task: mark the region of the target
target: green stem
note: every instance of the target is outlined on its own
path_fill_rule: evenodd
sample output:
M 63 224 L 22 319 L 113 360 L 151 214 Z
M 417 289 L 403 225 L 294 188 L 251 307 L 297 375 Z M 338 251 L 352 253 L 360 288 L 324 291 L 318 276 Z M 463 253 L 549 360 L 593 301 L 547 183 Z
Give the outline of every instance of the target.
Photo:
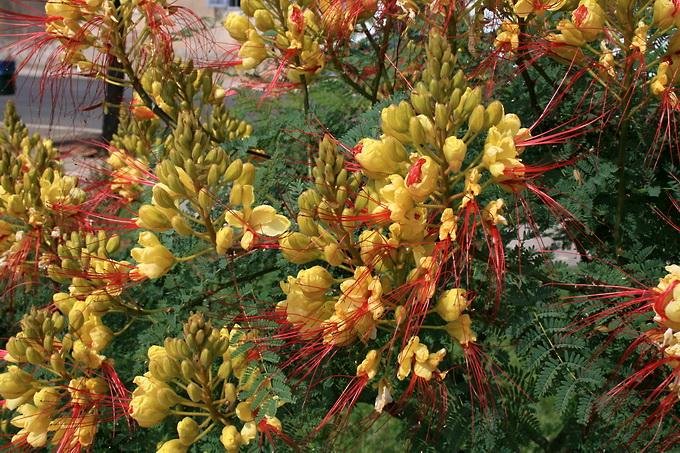
M 211 247 L 200 251 L 194 254 L 184 257 L 177 257 L 175 258 L 177 262 L 185 262 L 190 261 L 198 257 L 206 254 L 214 250 L 215 249 Z

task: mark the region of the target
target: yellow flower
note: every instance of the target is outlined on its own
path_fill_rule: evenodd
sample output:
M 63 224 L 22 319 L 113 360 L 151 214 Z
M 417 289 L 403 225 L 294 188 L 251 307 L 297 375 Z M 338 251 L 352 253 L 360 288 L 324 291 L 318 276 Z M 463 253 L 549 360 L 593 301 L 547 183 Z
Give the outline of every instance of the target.
M 357 376 L 366 376 L 369 380 L 374 378 L 377 373 L 379 367 L 380 361 L 380 355 L 379 351 L 375 350 L 370 350 L 367 354 L 363 361 L 357 366 L 357 370 L 356 372 Z
M 44 410 L 37 407 L 31 404 L 24 404 L 18 407 L 18 415 L 11 420 L 11 424 L 16 427 L 21 428 L 12 438 L 12 442 L 19 444 L 25 438 L 26 442 L 33 447 L 36 448 L 45 446 L 47 442 L 48 429 L 52 415 L 52 411 Z
M 0 374 L 0 396 L 5 399 L 5 406 L 10 409 L 14 409 L 20 405 L 30 400 L 34 395 L 36 390 L 33 385 L 33 379 L 32 375 L 24 371 L 18 367 L 13 365 L 8 367 L 5 373 Z
M 82 12 L 79 6 L 63 0 L 48 0 L 45 5 L 45 11 L 47 16 L 58 17 L 71 21 L 78 21 L 82 16 Z
M 171 406 L 175 405 L 180 400 L 175 393 L 167 384 L 153 377 L 149 372 L 143 376 L 136 376 L 133 382 L 137 387 L 133 392 L 130 404 L 131 412 L 131 416 L 138 422 L 140 426 L 147 428 L 158 424 L 169 415 Z
M 504 207 L 504 199 L 498 199 L 492 201 L 487 204 L 482 213 L 482 220 L 492 225 L 507 225 L 507 219 L 501 215 L 501 212 Z
M 297 283 L 303 294 L 311 299 L 317 299 L 324 298 L 333 283 L 333 277 L 326 269 L 320 266 L 314 266 L 312 268 L 300 271 L 297 276 Z
M 446 329 L 450 336 L 458 341 L 464 347 L 471 343 L 476 341 L 476 336 L 471 327 L 471 319 L 468 314 L 461 315 L 455 320 L 447 324 Z
M 437 189 L 441 172 L 438 164 L 431 158 L 427 156 L 422 156 L 412 153 L 411 158 L 412 164 L 408 171 L 407 176 L 405 181 L 408 192 L 416 202 L 423 202 Z
M 654 95 L 659 96 L 667 90 L 669 82 L 668 72 L 669 66 L 669 62 L 661 62 L 657 69 L 657 73 L 652 79 L 650 83 L 650 90 Z
M 389 211 L 391 220 L 397 222 L 404 220 L 406 213 L 416 205 L 410 190 L 406 186 L 404 179 L 399 174 L 391 174 L 388 178 L 390 182 L 379 190 L 381 206 L 380 204 L 373 213 L 376 214 L 386 209 Z
M 381 299 L 382 293 L 382 285 L 378 277 L 373 277 L 368 267 L 360 266 L 355 269 L 354 276 L 341 283 L 340 288 L 341 294 L 335 305 L 335 314 L 329 319 L 323 323 L 325 328 L 324 341 L 331 344 L 340 345 L 346 345 L 352 342 L 356 336 L 363 341 L 375 338 L 377 331 L 377 320 L 381 318 L 384 312 L 384 306 Z
M 152 345 L 148 350 L 147 355 L 149 359 L 149 371 L 153 377 L 165 382 L 169 381 L 179 375 L 180 370 L 179 365 L 175 359 L 169 356 L 165 348 L 157 345 Z
M 667 275 L 660 279 L 659 283 L 655 289 L 659 294 L 667 293 L 664 300 L 659 304 L 654 304 L 664 307 L 664 312 L 661 317 L 656 321 L 662 321 L 665 326 L 670 327 L 676 330 L 680 330 L 680 266 L 676 265 L 671 265 L 666 267 Z
M 516 51 L 519 46 L 519 24 L 507 21 L 504 21 L 501 25 L 500 31 L 497 35 L 494 41 L 494 46 L 499 49 L 509 51 Z
M 645 54 L 647 50 L 647 44 L 649 25 L 642 21 L 639 21 L 634 34 L 632 42 L 630 46 L 631 49 L 637 49 L 641 54 Z
M 378 385 L 378 394 L 374 404 L 374 408 L 376 412 L 381 413 L 386 405 L 392 403 L 393 399 L 390 392 L 389 385 L 385 379 L 381 379 Z
M 242 428 L 240 433 L 241 437 L 241 442 L 245 445 L 249 445 L 250 441 L 256 438 L 258 432 L 256 423 L 251 421 L 244 424 Z
M 284 216 L 276 213 L 276 210 L 272 206 L 264 205 L 257 206 L 251 209 L 249 205 L 244 204 L 244 211 L 229 211 L 225 213 L 225 219 L 230 226 L 244 230 L 241 242 L 241 247 L 245 250 L 250 249 L 256 236 L 261 235 L 272 237 L 280 236 L 288 230 L 290 226 L 290 220 Z
M 75 205 L 80 204 L 84 200 L 86 196 L 83 190 L 77 187 L 78 179 L 73 176 L 64 176 L 56 172 L 51 180 L 44 177 L 40 179 L 40 194 L 42 202 L 46 207 L 50 208 L 57 205 Z
M 466 291 L 460 288 L 456 288 L 445 291 L 440 297 L 436 305 L 435 310 L 442 318 L 444 320 L 448 322 L 454 321 L 459 318 L 462 313 L 467 307 L 469 303 L 467 299 Z
M 415 375 L 426 380 L 430 380 L 439 363 L 441 362 L 446 354 L 446 349 L 441 349 L 434 353 L 430 353 L 426 345 L 421 344 L 418 336 L 412 336 L 409 340 L 405 348 L 399 354 L 397 359 L 399 366 L 397 376 L 398 380 L 403 380 L 413 371 Z
M 77 340 L 73 344 L 72 352 L 71 353 L 74 360 L 89 369 L 95 369 L 99 368 L 106 357 L 103 355 L 99 354 L 94 350 L 89 347 L 83 341 Z
M 441 215 L 441 222 L 439 232 L 439 239 L 442 240 L 449 239 L 453 242 L 456 238 L 457 218 L 451 208 L 446 208 Z
M 515 137 L 525 135 L 527 129 L 520 129 L 519 119 L 516 115 L 510 114 L 506 114 L 499 124 L 490 128 L 485 142 L 482 163 L 495 178 L 501 178 L 507 169 L 519 168 L 523 168 L 523 165 L 518 157 L 520 152 L 515 143 Z
M 465 180 L 464 195 L 460 208 L 464 208 L 469 202 L 475 199 L 475 197 L 479 195 L 481 191 L 481 187 L 479 183 L 481 176 L 477 168 L 473 168 L 467 175 Z
M 596 0 L 581 0 L 577 9 L 572 12 L 572 21 L 573 23 L 581 33 L 584 40 L 588 42 L 595 40 L 599 36 L 603 29 L 604 23 L 604 12 Z
M 680 9 L 678 6 L 676 1 L 672 0 L 655 0 L 653 8 L 653 22 L 658 26 L 663 29 L 669 28 L 675 24 L 676 27 L 680 27 Z
M 243 69 L 252 69 L 259 65 L 263 60 L 267 58 L 267 51 L 265 42 L 256 30 L 251 29 L 248 33 L 248 39 L 242 45 L 238 53 L 238 54 L 242 61 L 240 67 Z
M 33 404 L 24 404 L 19 407 L 17 412 L 20 414 L 12 419 L 11 424 L 21 429 L 12 439 L 13 443 L 26 436 L 26 442 L 33 447 L 42 447 L 46 445 L 50 422 L 58 409 L 57 407 L 61 401 L 61 397 L 58 390 L 54 387 L 43 387 L 40 391 L 33 396 Z
M 403 146 L 398 140 L 391 136 L 384 136 L 378 140 L 368 138 L 362 139 L 354 149 L 356 160 L 361 166 L 364 173 L 369 177 L 373 179 L 381 179 L 386 177 L 391 174 L 396 173 L 399 168 L 401 163 L 406 160 L 407 155 Z
M 138 241 L 144 248 L 132 248 L 131 253 L 132 257 L 139 263 L 135 271 L 145 277 L 152 279 L 158 278 L 166 274 L 175 263 L 175 258 L 171 252 L 161 244 L 157 237 L 152 232 L 141 232 Z
M 230 249 L 233 244 L 233 238 L 234 234 L 233 229 L 229 226 L 221 228 L 216 235 L 216 250 L 218 254 L 222 255 L 226 253 Z

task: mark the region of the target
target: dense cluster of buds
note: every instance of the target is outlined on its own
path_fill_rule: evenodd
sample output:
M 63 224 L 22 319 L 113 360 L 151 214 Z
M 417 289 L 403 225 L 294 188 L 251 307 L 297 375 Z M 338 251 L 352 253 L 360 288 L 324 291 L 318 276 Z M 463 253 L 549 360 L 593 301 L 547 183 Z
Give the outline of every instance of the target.
M 12 445 L 35 448 L 54 445 L 61 451 L 74 451 L 91 446 L 99 422 L 124 415 L 127 398 L 126 392 L 113 370 L 111 363 L 96 352 L 104 348 L 112 338 L 111 331 L 101 324 L 92 304 L 87 305 L 64 294 L 55 296 L 56 311 L 34 309 L 21 320 L 21 332 L 9 339 L 0 359 L 5 362 L 6 371 L 0 375 L 0 395 L 4 400 L 4 407 L 17 412 L 10 423 L 20 429 L 12 438 Z
M 210 137 L 194 121 L 191 115 L 182 113 L 176 130 L 164 141 L 167 157 L 158 164 L 155 171 L 158 182 L 153 187 L 151 204 L 145 204 L 139 210 L 138 224 L 142 228 L 157 232 L 173 229 L 182 236 L 194 236 L 210 244 L 218 254 L 223 255 L 239 240 L 243 249 L 247 250 L 282 234 L 288 229 L 290 222 L 268 205 L 254 206 L 254 188 L 255 166 L 248 162 L 244 163 L 239 159 L 231 160 L 224 149 L 211 141 Z M 228 203 L 219 203 L 216 196 L 230 186 Z M 165 260 L 161 267 L 167 271 L 172 264 Z M 165 273 L 154 272 L 149 278 L 156 278 Z
M 445 377 L 437 368 L 447 355 L 444 349 L 432 353 L 418 338 L 424 328 L 447 332 L 465 351 L 472 351 L 476 340 L 469 311 L 474 295 L 461 287 L 469 264 L 473 237 L 481 230 L 488 239 L 490 260 L 497 273 L 502 273 L 503 255 L 493 251 L 501 247 L 497 226 L 508 223 L 502 214 L 503 199 L 495 197 L 499 189 L 520 191 L 525 165 L 520 161 L 521 142 L 530 136 L 516 115 L 505 113 L 502 104 L 496 101 L 483 105 L 481 89 L 468 86 L 462 71 L 455 71 L 456 59 L 445 38 L 433 30 L 428 43 L 426 67 L 409 100 L 382 109 L 380 138 L 363 138 L 346 157 L 328 136 L 323 139 L 313 172 L 316 185 L 299 196 L 298 231 L 281 237 L 280 246 L 284 257 L 297 264 L 323 259 L 331 269 L 317 265 L 303 270 L 281 285 L 287 297 L 277 306 L 305 344 L 327 350 L 359 342 L 369 346 L 378 342 L 378 352 L 369 353 L 371 374 L 362 365 L 356 375 L 365 384 L 367 376 L 381 376 L 384 383 L 410 376 L 425 382 Z M 395 347 L 401 348 L 396 363 L 384 363 L 380 372 L 381 357 L 396 357 L 388 352 Z M 425 326 L 423 321 L 436 313 L 447 325 Z M 393 384 L 384 384 L 378 397 L 384 403 Z
M 190 408 L 194 416 L 182 418 L 177 425 L 178 438 L 169 440 L 159 445 L 157 451 L 165 453 L 174 452 L 186 452 L 192 444 L 214 429 L 221 430 L 220 440 L 226 452 L 237 452 L 243 446 L 247 446 L 262 433 L 281 434 L 282 424 L 275 416 L 277 407 L 286 402 L 273 393 L 269 379 L 263 380 L 256 347 L 251 343 L 258 336 L 256 331 L 244 331 L 236 324 L 230 331 L 226 328 L 216 329 L 199 314 L 193 314 L 184 325 L 184 338 L 167 338 L 163 346 L 153 346 L 148 349 L 149 371 L 142 376 L 137 376 L 134 381 L 137 386 L 132 395 L 131 406 L 132 417 L 143 427 L 155 426 L 169 416 L 183 415 L 182 407 Z
M 0 268 L 4 274 L 18 277 L 33 268 L 44 267 L 50 263 L 62 241 L 62 233 L 77 229 L 83 221 L 78 215 L 78 208 L 85 200 L 86 194 L 78 185 L 78 178 L 64 174 L 55 148 L 50 140 L 43 140 L 37 135 L 29 136 L 28 130 L 19 119 L 13 104 L 7 103 L 4 126 L 0 131 L 0 218 Z
M 282 0 L 249 0 L 240 4 L 244 15 L 234 12 L 226 17 L 224 25 L 231 36 L 241 44 L 238 53 L 240 61 L 239 67 L 243 69 L 255 68 L 268 58 L 273 57 L 280 61 L 285 68 L 288 79 L 293 82 L 299 82 L 303 79 L 308 82 L 325 67 L 325 57 L 320 44 L 321 22 L 320 11 L 305 2 Z

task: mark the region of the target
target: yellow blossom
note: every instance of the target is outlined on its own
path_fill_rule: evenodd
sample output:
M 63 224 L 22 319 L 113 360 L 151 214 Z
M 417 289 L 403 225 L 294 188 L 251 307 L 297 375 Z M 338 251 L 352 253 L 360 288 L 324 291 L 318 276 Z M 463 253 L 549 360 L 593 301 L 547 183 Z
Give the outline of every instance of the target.
M 676 1 L 672 0 L 655 0 L 653 8 L 653 22 L 658 26 L 663 29 L 669 28 L 674 25 L 680 28 L 680 9 L 678 6 Z
M 424 202 L 439 186 L 439 180 L 441 172 L 438 164 L 433 159 L 428 156 L 421 156 L 417 154 L 411 154 L 411 160 L 412 164 L 408 171 L 407 176 L 405 181 L 408 192 L 415 202 Z
M 441 215 L 441 220 L 439 232 L 439 239 L 444 240 L 448 239 L 454 241 L 456 238 L 457 218 L 451 208 L 446 208 Z
M 379 278 L 372 276 L 368 267 L 358 266 L 354 273 L 354 277 L 348 279 L 341 283 L 340 288 L 341 294 L 335 305 L 335 314 L 323 323 L 325 327 L 324 341 L 331 344 L 344 345 L 351 343 L 356 336 L 363 341 L 375 338 L 377 330 L 377 320 L 381 318 L 384 312 L 384 306 L 381 298 L 382 294 L 382 286 Z
M 384 178 L 391 174 L 396 173 L 399 168 L 401 163 L 406 160 L 407 155 L 403 146 L 398 140 L 391 136 L 384 136 L 378 140 L 367 138 L 361 140 L 355 149 L 355 158 L 361 166 L 364 173 L 371 178 L 376 179 Z
M 171 252 L 161 244 L 157 237 L 152 232 L 141 232 L 138 241 L 143 248 L 132 248 L 131 253 L 132 257 L 139 263 L 135 271 L 148 278 L 153 279 L 158 278 L 166 274 L 175 263 L 175 258 Z
M 382 212 L 386 206 L 390 214 L 390 220 L 397 222 L 405 219 L 406 212 L 413 208 L 415 204 L 411 191 L 407 188 L 403 177 L 397 174 L 393 174 L 388 177 L 390 183 L 380 189 L 380 196 L 381 206 L 378 206 L 374 213 Z
M 369 380 L 374 378 L 377 373 L 380 362 L 380 355 L 379 351 L 375 350 L 370 350 L 367 354 L 363 361 L 357 366 L 357 370 L 356 372 L 357 376 L 366 376 Z
M 243 230 L 243 235 L 240 244 L 245 251 L 250 249 L 257 235 L 262 235 L 272 237 L 280 236 L 287 231 L 290 226 L 290 220 L 286 217 L 277 213 L 274 207 L 267 205 L 262 205 L 252 208 L 251 205 L 254 200 L 250 196 L 242 200 L 243 207 L 243 211 L 233 210 L 225 212 L 225 219 L 230 226 Z M 247 185 L 243 188 L 248 188 L 252 192 L 252 186 Z
M 468 314 L 461 315 L 455 320 L 447 324 L 446 329 L 450 336 L 458 341 L 464 347 L 471 343 L 476 341 L 476 336 L 471 327 L 471 319 Z
M 265 42 L 255 29 L 248 30 L 248 39 L 244 42 L 239 50 L 238 55 L 241 59 L 240 68 L 247 70 L 252 69 L 259 65 L 263 60 L 267 58 L 267 51 Z
M 151 427 L 159 423 L 169 415 L 170 411 L 170 407 L 177 403 L 179 399 L 175 393 L 168 385 L 147 373 L 143 376 L 138 376 L 134 378 L 134 382 L 137 387 L 133 392 L 130 404 L 131 412 L 131 416 L 143 427 Z
M 409 340 L 406 346 L 399 354 L 397 358 L 399 366 L 397 376 L 398 380 L 403 380 L 413 371 L 416 376 L 427 380 L 431 379 L 435 370 L 446 354 L 446 349 L 441 349 L 434 353 L 430 353 L 426 345 L 422 344 L 418 336 L 412 336 Z
M 519 46 L 519 24 L 507 21 L 504 21 L 501 25 L 500 30 L 494 41 L 494 46 L 499 49 L 509 51 L 516 51 Z
M 466 291 L 460 288 L 456 288 L 445 291 L 440 297 L 436 305 L 435 309 L 442 319 L 448 322 L 452 322 L 459 318 L 462 313 L 467 307 L 469 303 L 467 299 Z
M 494 225 L 507 225 L 507 220 L 501 213 L 504 207 L 504 199 L 498 199 L 492 201 L 487 204 L 482 213 L 482 219 L 489 224 Z

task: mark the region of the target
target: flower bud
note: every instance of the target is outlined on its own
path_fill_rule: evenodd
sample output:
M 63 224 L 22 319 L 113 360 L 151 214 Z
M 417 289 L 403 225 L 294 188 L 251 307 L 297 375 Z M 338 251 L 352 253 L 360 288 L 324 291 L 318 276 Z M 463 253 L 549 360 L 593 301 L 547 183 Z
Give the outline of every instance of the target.
M 240 420 L 244 422 L 248 422 L 253 421 L 254 417 L 250 403 L 246 401 L 243 401 L 238 404 L 235 409 L 235 413 Z
M 240 159 L 236 159 L 230 163 L 225 172 L 224 177 L 225 182 L 231 182 L 235 180 L 240 177 L 243 167 L 243 163 Z
M 504 115 L 504 108 L 503 104 L 499 101 L 493 101 L 486 107 L 485 123 L 484 127 L 488 129 L 490 127 L 498 124 Z
M 216 235 L 216 252 L 220 255 L 227 253 L 232 246 L 233 242 L 234 235 L 233 228 L 229 226 L 225 226 L 219 230 Z
M 172 227 L 171 222 L 161 209 L 152 205 L 143 205 L 139 210 L 139 218 L 137 222 L 138 226 L 142 228 L 157 232 L 165 231 Z
M 242 165 L 240 174 L 238 178 L 238 183 L 245 186 L 252 186 L 255 176 L 255 172 L 256 170 L 254 164 L 247 162 Z
M 477 134 L 483 130 L 485 123 L 485 108 L 481 105 L 477 105 L 472 112 L 468 120 L 468 128 L 470 134 Z
M 268 31 L 274 28 L 274 24 L 273 19 L 271 14 L 268 10 L 264 9 L 259 9 L 254 12 L 254 18 L 255 26 L 261 31 Z
M 198 402 L 202 401 L 202 389 L 196 383 L 192 382 L 190 382 L 187 386 L 186 391 L 190 398 L 193 402 Z
M 241 436 L 237 428 L 233 425 L 228 425 L 223 428 L 220 438 L 220 440 L 227 452 L 228 453 L 237 453 L 241 445 Z
M 171 223 L 172 226 L 175 231 L 182 236 L 190 236 L 195 232 L 191 228 L 186 220 L 181 215 L 177 215 L 172 218 Z
M 156 453 L 186 453 L 188 450 L 188 445 L 186 445 L 179 439 L 171 439 L 161 444 L 156 451 Z
M 320 266 L 314 266 L 314 267 L 298 272 L 297 278 L 300 288 L 304 295 L 310 299 L 322 299 L 333 284 L 333 277 L 326 269 Z
M 200 433 L 200 429 L 197 422 L 193 418 L 185 417 L 177 424 L 177 430 L 180 441 L 186 446 L 191 445 L 199 434 Z
M 235 39 L 240 42 L 245 42 L 248 38 L 248 32 L 250 29 L 250 24 L 248 18 L 236 12 L 230 12 L 226 17 L 223 24 L 225 29 L 227 30 L 231 37 Z
M 383 109 L 381 113 L 381 125 L 382 129 L 385 134 L 394 138 L 405 144 L 411 142 L 411 138 L 409 134 L 409 129 L 410 119 L 415 115 L 409 103 L 405 101 L 401 101 L 398 105 L 391 105 Z
M 446 138 L 443 149 L 444 156 L 449 165 L 449 168 L 454 172 L 459 172 L 462 166 L 467 150 L 467 146 L 464 141 L 453 136 Z

